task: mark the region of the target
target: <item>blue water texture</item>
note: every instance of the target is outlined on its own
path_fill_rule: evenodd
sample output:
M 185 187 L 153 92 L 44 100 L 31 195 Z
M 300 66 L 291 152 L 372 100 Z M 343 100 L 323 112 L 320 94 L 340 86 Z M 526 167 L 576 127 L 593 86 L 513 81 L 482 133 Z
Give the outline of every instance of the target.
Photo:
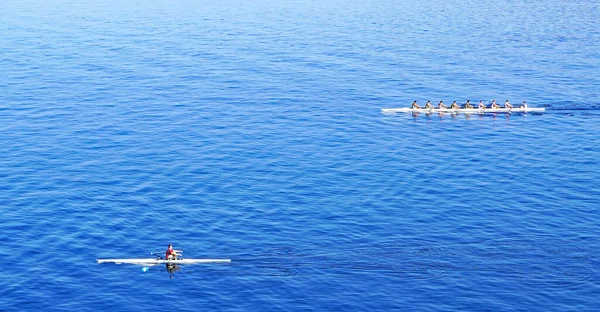
M 168 1 L 10 0 L 0 4 L 0 310 L 5 311 L 409 311 L 600 311 L 600 2 L 593 0 L 567 1 L 431 0 Z M 466 115 L 382 114 L 380 108 L 406 107 L 413 102 L 497 101 L 547 108 L 544 113 Z M 97 258 L 147 258 L 150 252 L 163 252 L 170 242 L 188 258 L 230 258 L 231 264 L 184 265 L 171 272 L 164 266 L 97 264 Z

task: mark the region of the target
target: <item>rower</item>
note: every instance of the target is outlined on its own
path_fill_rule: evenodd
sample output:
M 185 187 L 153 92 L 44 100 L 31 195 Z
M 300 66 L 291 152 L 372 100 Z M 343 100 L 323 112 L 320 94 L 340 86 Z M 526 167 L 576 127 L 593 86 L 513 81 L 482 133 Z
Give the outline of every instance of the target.
M 469 101 L 468 99 L 464 106 L 465 109 L 473 109 L 473 107 L 470 103 L 470 99 Z
M 493 100 L 490 106 L 490 108 L 495 109 L 500 108 L 500 107 L 496 102 L 496 100 Z
M 478 105 L 478 109 L 485 109 L 486 107 L 482 100 L 481 100 Z
M 507 108 L 512 109 L 513 107 L 514 106 L 510 104 L 508 99 L 507 101 L 506 99 L 505 105 L 504 103 L 506 109 Z
M 443 101 L 440 101 L 438 105 L 438 109 L 444 109 L 448 108 L 443 104 Z
M 168 247 L 167 252 L 166 250 L 166 255 L 165 259 L 169 260 L 172 259 L 176 259 L 178 255 L 176 250 L 173 250 L 172 245 L 173 244 L 169 244 Z
M 454 109 L 458 109 L 461 107 L 455 102 L 457 101 L 453 101 L 452 105 L 451 103 L 451 108 Z
M 425 106 L 425 109 L 432 109 L 434 108 L 430 101 L 428 101 Z
M 526 100 L 525 102 L 524 100 L 522 105 L 520 105 L 520 108 L 525 108 L 526 110 L 527 106 Z
M 417 104 L 417 101 L 414 101 L 411 107 L 413 109 L 418 109 L 422 108 Z

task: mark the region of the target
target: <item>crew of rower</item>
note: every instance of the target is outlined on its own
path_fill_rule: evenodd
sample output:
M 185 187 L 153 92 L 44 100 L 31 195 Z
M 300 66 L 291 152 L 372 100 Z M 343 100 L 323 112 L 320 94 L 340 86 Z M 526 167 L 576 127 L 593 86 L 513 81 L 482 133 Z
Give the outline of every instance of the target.
M 490 104 L 489 109 L 498 109 L 502 107 L 496 103 L 496 100 L 493 100 Z M 467 100 L 463 107 L 465 109 L 474 109 L 473 105 L 471 105 L 470 100 Z M 507 99 L 504 104 L 504 108 L 511 109 L 514 107 Z M 421 106 L 418 105 L 417 101 L 414 101 L 411 106 L 411 109 L 421 109 Z M 485 109 L 487 108 L 483 101 L 480 101 L 477 107 L 479 109 Z M 455 100 L 450 107 L 452 109 L 460 109 L 460 105 L 458 105 Z M 437 106 L 438 109 L 447 109 L 447 106 L 443 104 L 441 100 Z M 433 109 L 434 107 L 429 100 L 424 107 L 426 109 Z M 522 105 L 519 106 L 519 108 L 527 108 L 527 104 L 525 100 Z

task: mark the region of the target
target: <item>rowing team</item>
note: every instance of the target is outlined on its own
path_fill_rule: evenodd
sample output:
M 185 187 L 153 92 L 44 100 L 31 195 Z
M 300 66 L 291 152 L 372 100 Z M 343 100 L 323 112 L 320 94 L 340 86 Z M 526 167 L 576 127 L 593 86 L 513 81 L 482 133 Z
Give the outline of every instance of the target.
M 501 106 L 495 102 L 497 100 L 493 100 L 488 108 L 494 109 L 501 108 Z M 470 100 L 467 101 L 462 108 L 469 109 L 474 109 L 474 106 L 470 104 Z M 483 101 L 480 101 L 476 109 L 485 109 L 487 108 Z M 448 107 L 442 103 L 444 102 L 441 100 L 437 106 L 438 109 L 447 109 Z M 424 107 L 424 109 L 434 109 L 434 107 L 429 100 Z M 449 108 L 453 109 L 460 109 L 460 106 L 454 101 Z M 504 108 L 512 109 L 513 105 L 509 103 L 508 99 L 504 104 Z M 414 101 L 411 107 L 413 109 L 422 109 L 417 103 L 417 101 Z M 519 108 L 527 108 L 527 104 L 525 100 L 522 105 L 519 106 Z

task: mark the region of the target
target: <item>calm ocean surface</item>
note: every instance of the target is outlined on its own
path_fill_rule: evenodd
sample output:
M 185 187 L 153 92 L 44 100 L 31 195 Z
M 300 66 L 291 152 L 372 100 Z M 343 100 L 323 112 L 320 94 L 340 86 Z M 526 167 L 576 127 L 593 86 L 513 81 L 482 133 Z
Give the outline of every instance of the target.
M 151 309 L 183 311 L 366 311 L 389 310 L 442 311 L 599 311 L 600 305 L 600 5 L 599 1 L 454 1 L 338 1 L 57 1 L 25 0 L 0 3 L 0 258 L 0 311 L 147 311 Z M 471 116 L 382 114 L 380 108 L 406 107 L 413 101 L 451 101 L 522 102 L 547 109 L 544 114 Z M 232 258 L 231 264 L 191 265 L 171 273 L 162 266 L 96 264 L 96 258 L 145 258 L 149 252 L 163 251 L 170 242 L 189 258 Z

